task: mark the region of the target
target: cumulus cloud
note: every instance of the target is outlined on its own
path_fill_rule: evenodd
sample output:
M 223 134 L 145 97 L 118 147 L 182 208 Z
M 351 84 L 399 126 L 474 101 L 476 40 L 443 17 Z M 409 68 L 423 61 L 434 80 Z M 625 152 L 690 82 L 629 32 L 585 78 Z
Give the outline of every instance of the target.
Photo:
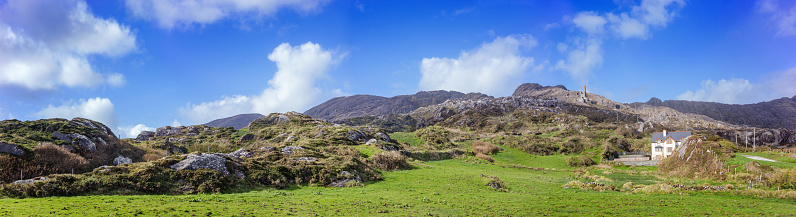
M 765 14 L 769 14 L 771 22 L 776 26 L 777 30 L 777 36 L 792 36 L 796 35 L 796 2 L 789 0 L 761 0 L 757 2 L 758 6 L 758 11 Z
M 176 26 L 190 26 L 195 24 L 202 25 L 210 24 L 229 17 L 236 18 L 249 16 L 254 17 L 271 16 L 278 12 L 281 8 L 289 8 L 302 13 L 307 13 L 315 11 L 328 2 L 328 0 L 293 0 L 289 1 L 259 0 L 126 0 L 125 5 L 132 14 L 137 17 L 149 20 L 155 20 L 161 28 L 171 29 Z
M 127 83 L 126 82 L 125 76 L 119 73 L 114 73 L 107 76 L 107 80 L 108 84 L 114 87 L 120 87 Z
M 267 58 L 276 63 L 278 70 L 268 82 L 268 87 L 258 95 L 249 96 L 239 95 L 231 97 L 226 96 L 221 99 L 215 101 L 196 104 L 190 104 L 178 110 L 181 116 L 193 123 L 204 123 L 216 119 L 244 113 L 256 113 L 267 114 L 273 112 L 302 111 L 318 102 L 319 98 L 325 94 L 316 84 L 318 80 L 327 77 L 328 68 L 336 62 L 330 51 L 325 50 L 318 44 L 308 42 L 302 45 L 294 47 L 287 43 L 280 44 Z M 330 95 L 335 94 L 330 91 Z
M 154 131 L 155 129 L 156 128 L 147 127 L 146 125 L 142 124 L 137 124 L 137 125 L 130 127 L 118 127 L 117 129 L 121 132 L 119 136 L 123 138 L 133 138 L 137 137 L 140 132 L 145 131 Z
M 10 0 L 0 4 L 0 85 L 10 85 L 19 86 L 32 90 L 52 90 L 59 86 L 74 87 L 93 87 L 107 82 L 103 76 L 95 71 L 89 61 L 89 57 L 97 55 L 115 57 L 124 55 L 136 49 L 136 37 L 129 27 L 119 24 L 115 20 L 99 18 L 93 15 L 84 1 L 80 0 L 50 1 L 34 0 Z
M 617 14 L 611 13 L 601 14 L 591 11 L 578 13 L 571 21 L 572 25 L 584 33 L 586 37 L 573 37 L 572 46 L 558 44 L 558 50 L 562 52 L 569 50 L 566 54 L 566 60 L 557 61 L 555 68 L 563 71 L 582 84 L 587 84 L 593 70 L 600 67 L 603 61 L 601 44 L 606 38 L 615 37 L 622 39 L 628 39 L 633 38 L 645 40 L 651 37 L 650 28 L 664 28 L 685 4 L 683 0 L 643 0 L 640 5 L 633 6 L 631 11 Z
M 34 116 L 41 118 L 64 118 L 69 119 L 77 117 L 85 118 L 103 123 L 111 129 L 117 129 L 117 116 L 114 109 L 114 106 L 110 99 L 97 97 L 95 98 L 91 98 L 87 100 L 81 99 L 78 101 L 69 102 L 57 107 L 51 104 L 42 110 L 34 113 Z
M 783 97 L 793 97 L 796 93 L 796 88 L 793 84 L 796 79 L 796 67 L 784 71 L 771 73 L 765 76 L 761 76 L 766 79 L 753 83 L 745 79 L 734 78 L 729 80 L 722 79 L 717 82 L 710 80 L 701 81 L 700 89 L 694 91 L 687 91 L 677 96 L 677 99 L 683 100 L 716 102 L 732 104 L 744 104 L 761 102 Z
M 536 39 L 529 35 L 513 35 L 505 37 L 498 37 L 494 41 L 483 44 L 473 51 L 462 51 L 457 59 L 442 57 L 424 58 L 421 63 L 421 72 L 422 76 L 419 83 L 420 88 L 426 90 L 452 90 L 464 92 L 479 92 L 491 95 L 507 95 L 521 82 L 521 77 L 528 68 L 534 66 L 534 58 L 521 55 L 521 49 L 528 49 L 537 45 Z

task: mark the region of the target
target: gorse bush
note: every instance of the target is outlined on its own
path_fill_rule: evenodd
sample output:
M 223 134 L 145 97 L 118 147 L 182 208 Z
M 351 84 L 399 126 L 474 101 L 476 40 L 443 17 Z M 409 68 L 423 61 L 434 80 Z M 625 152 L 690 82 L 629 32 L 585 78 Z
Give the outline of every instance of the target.
M 71 173 L 73 170 L 79 172 L 83 171 L 88 164 L 87 160 L 78 154 L 72 153 L 67 149 L 48 142 L 45 142 L 34 148 L 35 155 L 34 164 L 42 165 L 45 169 L 47 174 L 66 173 Z
M 545 138 L 534 135 L 524 135 L 522 136 L 497 136 L 490 140 L 494 143 L 499 144 L 518 149 L 526 153 L 534 155 L 551 155 L 557 152 L 558 148 L 555 144 L 554 146 L 555 140 L 550 138 Z
M 490 143 L 485 142 L 478 140 L 480 141 L 474 141 L 472 144 L 472 151 L 477 154 L 487 155 L 494 154 L 502 150 L 503 149 Z
M 567 165 L 571 166 L 580 167 L 595 165 L 596 163 L 594 160 L 589 157 L 585 155 L 581 155 L 583 156 L 578 156 L 570 157 L 566 159 Z
M 480 159 L 482 159 L 490 162 L 494 162 L 495 160 L 491 157 L 482 153 L 476 153 L 475 156 L 476 157 Z
M 413 167 L 407 162 L 407 158 L 396 151 L 391 151 L 389 152 L 384 152 L 375 154 L 371 156 L 370 160 L 373 166 L 379 169 L 384 170 L 388 170 L 409 169 Z

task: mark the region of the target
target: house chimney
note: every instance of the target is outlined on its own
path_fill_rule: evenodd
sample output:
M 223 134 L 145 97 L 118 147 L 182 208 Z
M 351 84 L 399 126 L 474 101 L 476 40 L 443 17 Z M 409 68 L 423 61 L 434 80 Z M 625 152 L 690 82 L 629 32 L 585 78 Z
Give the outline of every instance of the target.
M 664 128 L 663 133 L 663 137 L 666 137 L 667 136 L 667 132 Z

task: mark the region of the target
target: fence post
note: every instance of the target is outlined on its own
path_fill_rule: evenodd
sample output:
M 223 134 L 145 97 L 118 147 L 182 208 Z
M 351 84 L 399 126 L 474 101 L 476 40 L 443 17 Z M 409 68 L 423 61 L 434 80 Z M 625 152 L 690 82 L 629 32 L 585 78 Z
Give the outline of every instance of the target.
M 24 171 L 20 170 L 20 180 L 24 179 L 23 178 L 23 172 Z

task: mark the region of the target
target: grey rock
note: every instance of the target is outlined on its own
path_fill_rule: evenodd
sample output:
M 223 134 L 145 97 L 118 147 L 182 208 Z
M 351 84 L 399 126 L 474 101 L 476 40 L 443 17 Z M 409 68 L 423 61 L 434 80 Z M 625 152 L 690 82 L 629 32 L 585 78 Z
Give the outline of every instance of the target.
M 31 184 L 48 180 L 50 178 L 44 177 L 38 177 L 36 178 L 24 180 L 19 180 L 12 183 L 14 184 Z
M 253 156 L 253 153 L 250 151 L 242 148 L 228 154 L 232 157 L 243 158 L 249 158 Z
M 136 138 L 137 141 L 146 141 L 155 136 L 156 135 L 155 132 L 151 131 L 141 131 Z
M 191 126 L 189 127 L 188 128 L 188 133 L 198 134 L 199 132 L 199 130 L 200 126 Z
M 93 142 L 87 137 L 83 135 L 75 133 L 71 134 L 68 134 L 68 137 L 72 139 L 72 143 L 73 145 L 77 145 L 86 149 L 92 152 L 96 151 L 96 144 Z
M 187 136 L 197 136 L 198 134 L 197 133 L 193 133 L 190 132 L 185 134 Z
M 375 134 L 377 137 L 383 141 L 387 142 L 391 142 L 391 138 L 386 134 L 380 132 Z
M 7 153 L 12 154 L 18 156 L 24 155 L 25 153 L 25 151 L 19 148 L 17 145 L 9 143 L 0 142 L 0 153 Z
M 120 155 L 113 160 L 114 165 L 128 164 L 132 163 L 132 159 L 125 157 L 121 155 Z
M 157 137 L 164 136 L 168 136 L 181 134 L 181 130 L 185 127 L 159 127 L 161 128 L 157 128 L 156 131 L 155 136 L 159 136 Z
M 108 127 L 101 123 L 92 121 L 86 119 L 78 118 L 72 118 L 74 119 L 70 120 L 69 124 L 75 126 L 81 126 L 91 128 L 110 136 L 115 137 L 116 137 L 114 133 Z
M 234 173 L 235 177 L 239 179 L 240 180 L 245 180 L 245 173 L 244 173 L 241 171 L 235 170 Z
M 381 147 L 382 150 L 389 151 L 398 151 L 398 150 L 395 146 L 391 145 L 385 145 Z
M 299 157 L 301 158 L 297 158 L 296 161 L 313 162 L 317 160 L 317 158 L 313 157 Z
M 114 167 L 112 166 L 103 165 L 103 166 L 98 167 L 94 169 L 94 171 L 99 172 L 106 172 L 110 171 L 110 168 Z
M 252 134 L 246 133 L 248 134 L 243 135 L 239 140 L 239 142 L 249 141 L 254 139 L 254 135 Z
M 186 159 L 175 164 L 169 167 L 178 171 L 183 170 L 211 169 L 215 170 L 220 172 L 226 176 L 231 175 L 225 165 L 226 161 L 224 158 L 213 154 L 202 153 L 201 155 L 191 154 L 187 155 Z
M 329 186 L 330 187 L 346 187 L 346 183 L 351 182 L 360 182 L 362 181 L 359 175 L 355 175 L 347 171 L 342 171 L 336 178 Z
M 294 154 L 296 149 L 297 150 L 305 149 L 299 146 L 286 146 L 282 148 L 281 151 L 284 154 Z
M 268 152 L 272 151 L 275 151 L 275 148 L 270 146 L 265 146 L 259 149 L 262 151 L 270 151 Z
M 285 140 L 285 142 L 289 142 L 295 138 L 294 136 L 288 136 Z
M 375 145 L 379 142 L 378 141 L 377 139 L 371 139 L 367 141 L 366 144 L 367 145 Z
M 359 142 L 364 142 L 367 140 L 367 136 L 362 132 L 358 130 L 356 131 L 348 131 L 346 134 L 346 138 L 347 138 L 352 141 Z
M 67 141 L 71 141 L 71 140 L 67 134 L 62 133 L 58 131 L 54 131 L 52 135 L 53 136 L 60 140 Z

